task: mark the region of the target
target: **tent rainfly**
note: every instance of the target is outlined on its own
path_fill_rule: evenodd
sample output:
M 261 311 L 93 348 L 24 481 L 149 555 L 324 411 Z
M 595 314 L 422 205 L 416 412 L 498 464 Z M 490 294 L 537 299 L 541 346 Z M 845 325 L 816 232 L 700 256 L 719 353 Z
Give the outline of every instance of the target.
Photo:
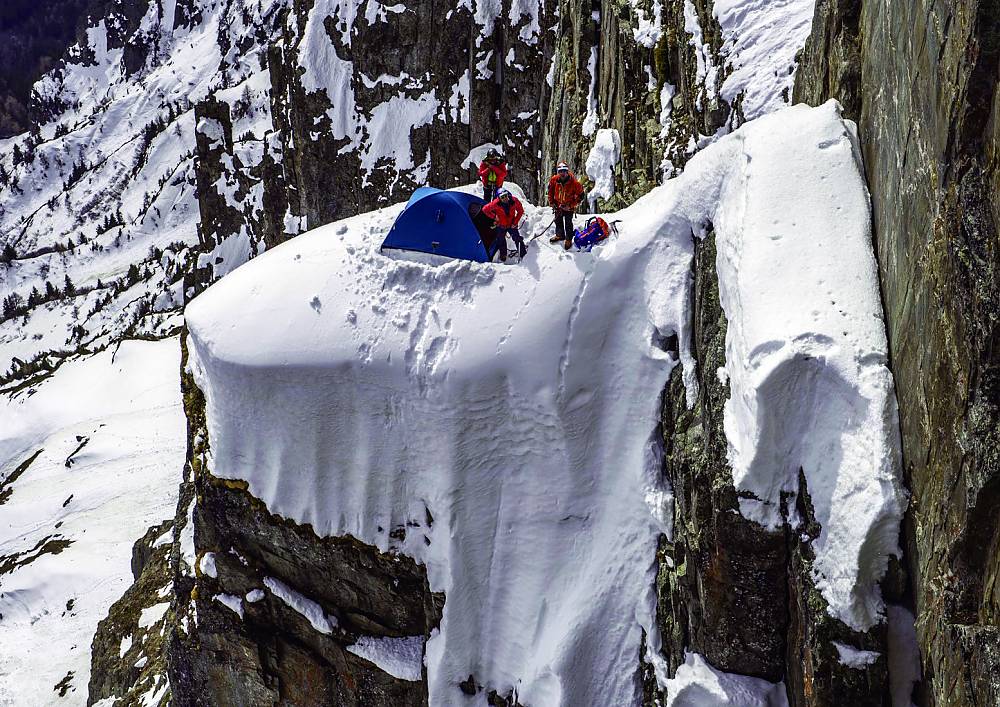
M 429 187 L 421 187 L 415 191 L 396 220 L 380 248 L 416 251 L 478 262 L 490 262 L 497 249 L 490 220 L 479 213 L 485 202 L 477 196 L 455 191 L 446 191 Z

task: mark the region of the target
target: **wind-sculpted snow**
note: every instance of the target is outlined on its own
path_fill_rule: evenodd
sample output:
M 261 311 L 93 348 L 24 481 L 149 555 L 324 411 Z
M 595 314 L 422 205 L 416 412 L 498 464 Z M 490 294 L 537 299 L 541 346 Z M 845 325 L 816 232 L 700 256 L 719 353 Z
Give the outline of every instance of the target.
M 352 218 L 300 237 L 243 266 L 188 307 L 196 377 L 206 392 L 212 474 L 245 481 L 270 510 L 328 535 L 350 535 L 425 563 L 431 590 L 446 593 L 443 620 L 425 650 L 431 704 L 462 704 L 457 685 L 467 677 L 529 705 L 635 705 L 638 658 L 643 629 L 654 657 L 660 645 L 654 618 L 654 563 L 658 534 L 669 531 L 669 489 L 664 488 L 657 434 L 660 395 L 677 360 L 659 344 L 677 333 L 690 395 L 695 394 L 689 330 L 692 241 L 714 223 L 729 331 L 727 372 L 734 393 L 726 412 L 735 483 L 751 497 L 744 509 L 756 520 L 771 524 L 779 491 L 798 492 L 796 469 L 802 465 L 823 532 L 815 546 L 817 581 L 833 615 L 867 626 L 880 610 L 877 582 L 894 547 L 903 500 L 899 487 L 892 392 L 869 241 L 867 198 L 847 126 L 833 103 L 818 109 L 795 107 L 762 119 L 721 140 L 692 159 L 684 173 L 608 219 L 621 219 L 621 234 L 590 253 L 566 253 L 539 239 L 521 265 L 438 262 L 379 253 L 378 247 L 400 206 Z M 527 207 L 534 230 L 547 223 L 547 212 Z M 409 523 L 419 529 L 396 541 L 388 533 Z M 661 686 L 668 678 L 654 658 Z
M 726 370 L 732 395 L 725 408 L 725 427 L 737 490 L 751 491 L 757 500 L 741 499 L 742 514 L 764 525 L 777 528 L 782 522 L 781 493 L 796 493 L 802 469 L 821 533 L 815 544 L 817 585 L 829 603 L 832 614 L 856 630 L 866 630 L 879 621 L 884 608 L 874 583 L 885 571 L 889 554 L 898 554 L 897 527 L 906 501 L 900 488 L 898 424 L 871 238 L 869 205 L 853 123 L 829 127 L 812 142 L 810 160 L 803 160 L 801 146 L 783 129 L 768 130 L 767 123 L 748 131 L 730 181 L 743 198 L 725 201 L 714 220 L 721 235 L 718 260 L 721 300 L 730 323 L 726 343 Z M 794 504 L 783 510 L 794 517 Z

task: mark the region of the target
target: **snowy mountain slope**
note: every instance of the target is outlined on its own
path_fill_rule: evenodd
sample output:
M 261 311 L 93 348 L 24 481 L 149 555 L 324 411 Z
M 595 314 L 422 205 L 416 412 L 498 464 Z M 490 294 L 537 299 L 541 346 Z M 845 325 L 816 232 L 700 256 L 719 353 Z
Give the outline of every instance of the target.
M 726 365 L 735 396 L 727 427 L 734 454 L 734 483 L 745 493 L 751 518 L 776 501 L 776 492 L 797 493 L 781 466 L 745 470 L 740 460 L 765 458 L 789 444 L 777 435 L 757 431 L 782 421 L 784 411 L 829 393 L 828 380 L 837 380 L 836 398 L 854 413 L 803 421 L 801 457 L 824 533 L 815 544 L 815 582 L 833 615 L 864 631 L 880 620 L 882 604 L 877 583 L 895 546 L 904 500 L 899 481 L 894 401 L 875 281 L 867 198 L 850 129 L 832 103 L 814 110 L 798 106 L 748 125 L 694 157 L 683 174 L 619 214 L 622 234 L 590 254 L 567 254 L 542 244 L 518 268 L 455 262 L 433 265 L 377 252 L 382 235 L 399 208 L 349 219 L 282 245 L 213 286 L 187 309 L 198 381 L 206 393 L 212 475 L 246 482 L 272 513 L 311 525 L 320 535 L 350 535 L 382 549 L 403 552 L 426 564 L 431 588 L 446 594 L 442 624 L 424 648 L 430 697 L 434 704 L 462 704 L 457 686 L 472 674 L 475 684 L 532 705 L 636 703 L 638 655 L 643 634 L 662 689 L 670 687 L 661 661 L 652 587 L 657 536 L 670 530 L 670 494 L 663 482 L 657 437 L 658 397 L 673 366 L 682 361 L 693 399 L 689 278 L 693 239 L 715 226 L 733 356 Z M 757 288 L 766 267 L 796 273 L 780 295 L 798 304 L 779 316 L 768 299 L 778 293 Z M 806 198 L 812 208 L 796 223 L 783 226 L 788 201 Z M 415 525 L 423 530 L 399 541 L 388 529 Z M 816 259 L 816 249 L 838 250 L 840 260 Z M 674 334 L 680 343 L 674 355 L 663 348 Z M 829 459 L 829 439 L 836 439 L 841 453 Z M 544 215 L 529 207 L 529 219 L 544 224 Z
M 241 134 L 252 134 L 258 116 L 267 117 L 267 74 L 261 70 L 261 55 L 275 3 L 205 2 L 202 15 L 182 16 L 172 1 L 148 4 L 138 21 L 131 20 L 129 2 L 120 2 L 87 32 L 87 43 L 74 47 L 64 65 L 45 77 L 35 88 L 37 102 L 47 107 L 52 118 L 35 132 L 3 142 L 0 156 L 0 246 L 4 251 L 0 296 L 7 303 L 0 322 L 0 369 L 18 371 L 44 353 L 101 349 L 128 334 L 162 336 L 178 324 L 168 316 L 183 303 L 182 281 L 192 249 L 197 249 L 199 210 L 195 187 L 194 103 L 221 89 L 230 88 L 246 103 L 245 115 L 236 122 Z
M 723 44 L 719 52 L 724 61 L 726 76 L 720 88 L 720 96 L 735 109 L 731 124 L 736 126 L 791 103 L 791 94 L 796 72 L 797 58 L 809 35 L 816 4 L 814 0 L 713 0 L 713 13 L 720 26 Z
M 125 342 L 115 350 L 69 360 L 57 374 L 27 394 L 1 399 L 0 417 L 0 517 L 0 705 L 86 704 L 91 666 L 91 645 L 97 623 L 132 582 L 132 544 L 147 528 L 173 516 L 177 502 L 178 470 L 183 466 L 185 428 L 177 379 L 179 349 L 176 338 L 155 342 Z
M 62 65 L 36 85 L 36 103 L 51 118 L 31 133 L 2 142 L 0 160 L 0 389 L 5 389 L 0 414 L 0 467 L 8 477 L 32 451 L 24 446 L 36 442 L 47 449 L 18 480 L 8 479 L 13 494 L 1 510 L 0 552 L 11 564 L 34 556 L 41 546 L 65 551 L 40 554 L 36 562 L 11 565 L 0 581 L 8 606 L 2 611 L 6 635 L 23 637 L 0 645 L 0 703 L 42 705 L 59 681 L 65 704 L 87 703 L 92 643 L 97 625 L 132 582 L 132 544 L 151 526 L 173 518 L 184 455 L 177 338 L 156 344 L 120 343 L 128 337 L 161 338 L 180 329 L 184 280 L 198 264 L 197 252 L 212 249 L 199 236 L 194 104 L 214 92 L 231 98 L 241 146 L 264 139 L 261 118 L 269 129 L 268 74 L 261 61 L 277 4 L 228 2 L 139 3 L 119 0 L 97 19 Z M 63 467 L 78 434 L 92 439 L 82 453 L 88 464 Z M 50 489 L 52 504 L 74 499 L 58 512 L 30 499 L 45 495 L 39 487 Z M 142 625 L 143 613 L 133 642 L 139 647 L 146 632 L 163 628 L 161 623 Z M 170 597 L 170 586 L 158 588 L 161 604 Z

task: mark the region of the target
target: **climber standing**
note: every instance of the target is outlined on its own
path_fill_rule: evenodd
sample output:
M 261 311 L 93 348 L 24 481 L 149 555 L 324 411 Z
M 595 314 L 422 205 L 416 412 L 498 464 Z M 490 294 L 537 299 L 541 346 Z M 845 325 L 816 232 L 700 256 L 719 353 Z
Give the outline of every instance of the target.
M 489 202 L 495 199 L 497 192 L 502 186 L 507 175 L 508 169 L 506 160 L 496 148 L 491 148 L 484 159 L 479 165 L 478 174 L 483 186 L 483 197 L 485 201 Z
M 496 237 L 499 241 L 500 262 L 505 262 L 507 257 L 507 246 L 506 237 L 509 233 L 517 246 L 519 256 L 523 258 L 527 252 L 527 248 L 523 238 L 519 232 L 520 221 L 524 214 L 524 209 L 520 201 L 507 189 L 499 188 L 495 199 L 491 201 L 482 208 L 482 213 L 494 221 Z
M 569 250 L 573 243 L 573 214 L 579 205 L 584 195 L 584 188 L 571 171 L 565 162 L 559 162 L 555 172 L 549 180 L 548 191 L 548 205 L 553 208 L 555 216 L 556 235 L 551 238 L 550 242 L 564 241 L 564 249 Z

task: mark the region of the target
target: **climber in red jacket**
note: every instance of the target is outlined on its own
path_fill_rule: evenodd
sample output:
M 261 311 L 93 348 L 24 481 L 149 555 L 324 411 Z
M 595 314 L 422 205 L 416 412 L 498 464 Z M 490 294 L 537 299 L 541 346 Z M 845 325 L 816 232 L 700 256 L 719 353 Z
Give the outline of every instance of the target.
M 519 256 L 523 258 L 527 251 L 526 245 L 523 238 L 519 232 L 519 224 L 525 212 L 520 201 L 509 191 L 501 188 L 497 192 L 497 197 L 482 208 L 482 213 L 494 220 L 496 236 L 499 240 L 500 261 L 505 263 L 507 256 L 507 249 L 506 234 L 510 234 L 518 248 Z
M 491 148 L 483 161 L 479 164 L 478 174 L 483 186 L 483 197 L 485 201 L 490 202 L 497 196 L 497 191 L 502 187 L 508 171 L 506 160 L 495 148 Z
M 579 205 L 584 195 L 584 188 L 569 169 L 568 165 L 564 162 L 559 162 L 555 174 L 550 178 L 548 188 L 548 205 L 553 208 L 555 216 L 556 235 L 551 238 L 550 242 L 564 241 L 564 247 L 567 251 L 573 244 L 573 228 L 572 215 Z

